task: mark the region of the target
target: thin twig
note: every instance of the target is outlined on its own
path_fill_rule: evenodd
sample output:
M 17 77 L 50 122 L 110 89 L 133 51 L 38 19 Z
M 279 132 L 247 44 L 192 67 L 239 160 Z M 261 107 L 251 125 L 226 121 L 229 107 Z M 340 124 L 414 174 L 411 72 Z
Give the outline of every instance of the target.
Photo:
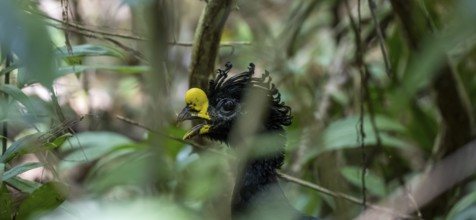
M 180 138 L 172 136 L 168 134 L 161 132 L 159 132 L 143 124 L 133 120 L 120 115 L 116 115 L 116 118 L 127 123 L 144 129 L 150 132 L 152 132 L 160 135 L 170 139 L 181 143 L 188 144 L 197 149 L 206 150 L 223 156 L 230 157 L 230 155 L 224 153 L 214 149 L 205 147 L 195 143 L 188 141 L 186 141 Z
M 423 216 L 420 209 L 418 204 L 415 198 L 412 193 L 406 185 L 402 186 L 406 194 L 409 199 L 412 206 L 414 206 L 416 212 L 418 217 L 422 219 L 423 219 Z
M 114 39 L 109 37 L 105 37 L 102 39 L 109 41 L 119 47 L 128 52 L 140 60 L 142 60 L 148 62 L 148 59 L 139 51 L 125 45 L 117 40 Z
M 74 32 L 81 35 L 91 38 L 107 40 L 126 50 L 130 52 L 135 56 L 143 60 L 145 59 L 143 55 L 138 51 L 126 46 L 118 41 L 113 39 L 113 37 L 121 38 L 144 41 L 148 39 L 135 36 L 129 35 L 116 34 L 102 31 L 98 31 L 90 29 L 84 28 L 68 28 L 68 25 L 62 26 L 51 23 L 47 23 L 47 25 L 52 27 L 66 31 Z M 232 41 L 230 42 L 221 42 L 219 46 L 222 47 L 230 47 L 234 48 L 236 46 L 248 46 L 253 44 L 249 41 Z M 175 41 L 167 43 L 172 46 L 188 47 L 192 47 L 194 43 L 188 42 Z
M 232 47 L 244 45 L 248 46 L 252 44 L 250 41 L 234 41 L 232 42 L 221 42 L 219 46 L 222 47 Z M 189 42 L 183 42 L 176 41 L 168 43 L 175 46 L 189 47 L 192 47 L 193 45 L 193 43 Z
M 70 23 L 69 22 L 69 0 L 61 0 L 62 14 L 63 23 L 66 24 Z M 72 48 L 70 40 L 70 35 L 69 26 L 67 25 L 65 25 L 64 35 L 65 39 L 65 44 L 69 54 L 73 53 L 72 52 Z
M 114 37 L 132 40 L 143 41 L 147 41 L 147 38 L 133 35 L 115 33 L 94 29 L 88 28 L 82 25 L 68 22 L 65 22 L 61 20 L 50 17 L 46 15 L 41 14 L 37 14 L 40 16 L 46 19 L 51 20 L 65 26 L 69 27 L 69 28 L 78 30 L 88 32 L 105 36 Z M 49 24 L 54 26 L 54 25 L 55 24 L 51 23 Z M 32 12 L 30 13 L 34 13 L 36 12 Z M 56 26 L 56 27 L 61 28 L 57 26 Z
M 382 55 L 383 56 L 387 74 L 390 79 L 394 78 L 393 77 L 393 69 L 389 60 L 387 49 L 385 45 L 385 40 L 381 29 L 379 20 L 377 18 L 375 10 L 376 6 L 375 2 L 372 0 L 368 0 L 368 3 L 374 23 L 377 34 Z
M 277 171 L 279 177 L 283 179 L 314 190 L 325 194 L 330 196 L 347 200 L 356 204 L 362 204 L 364 201 L 352 196 L 343 193 L 337 192 L 335 192 L 317 185 L 301 179 L 294 177 L 288 175 L 279 171 Z M 398 213 L 390 209 L 365 202 L 368 207 L 373 209 L 394 215 L 406 219 L 420 219 L 417 217 L 401 213 Z
M 82 25 L 64 21 L 50 17 L 45 15 L 39 14 L 41 16 L 47 19 L 57 22 L 63 26 L 57 25 L 53 23 L 48 23 L 47 25 L 60 29 L 65 29 L 69 31 L 73 31 L 79 34 L 89 34 L 86 36 L 90 36 L 95 34 L 104 36 L 121 38 L 125 39 L 141 41 L 147 41 L 147 38 L 134 35 L 123 34 L 115 33 L 88 28 Z M 231 42 L 222 42 L 218 45 L 221 47 L 247 46 L 253 43 L 249 41 L 233 41 Z M 175 46 L 188 47 L 192 47 L 194 43 L 190 42 L 173 41 L 168 43 L 170 45 Z
M 364 53 L 362 45 L 361 36 L 361 15 L 360 0 L 358 0 L 358 23 L 356 23 L 352 15 L 350 7 L 348 0 L 345 1 L 345 6 L 347 10 L 350 21 L 350 23 L 355 35 L 356 53 L 356 57 L 357 65 L 359 70 L 361 82 L 360 95 L 360 113 L 358 125 L 359 136 L 357 141 L 360 143 L 360 148 L 362 152 L 362 172 L 361 177 L 362 193 L 363 197 L 362 204 L 363 208 L 366 209 L 367 200 L 366 191 L 366 186 L 365 177 L 367 169 L 366 165 L 367 157 L 365 150 L 365 139 L 366 135 L 364 129 L 364 111 L 365 95 L 366 97 L 364 86 L 366 79 L 366 75 L 364 66 L 363 55 Z

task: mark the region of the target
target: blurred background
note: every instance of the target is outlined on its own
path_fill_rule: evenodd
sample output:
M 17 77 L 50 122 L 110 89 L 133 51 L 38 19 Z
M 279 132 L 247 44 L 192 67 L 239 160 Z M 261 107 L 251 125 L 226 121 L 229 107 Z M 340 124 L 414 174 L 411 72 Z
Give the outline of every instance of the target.
M 0 110 L 2 155 L 0 159 L 1 208 L 0 219 L 141 219 L 229 219 L 230 199 L 233 187 L 233 165 L 228 146 L 205 140 L 182 141 L 182 137 L 190 127 L 190 123 L 176 124 L 176 115 L 185 105 L 183 97 L 195 78 L 207 83 L 228 60 L 234 64 L 233 73 L 244 72 L 251 61 L 257 65 L 257 73 L 269 71 L 285 102 L 293 111 L 293 124 L 287 128 L 286 162 L 281 172 L 296 179 L 282 178 L 281 186 L 292 205 L 306 214 L 333 219 L 397 219 L 378 212 L 375 217 L 365 217 L 366 213 L 377 210 L 371 204 L 390 207 L 401 219 L 476 219 L 476 185 L 473 146 L 476 99 L 476 2 L 469 0 L 419 0 L 415 1 L 381 0 L 263 0 L 259 1 L 191 0 L 2 0 L 0 4 Z M 198 45 L 194 40 L 201 24 L 199 20 L 208 5 L 216 2 L 229 2 L 231 9 L 223 27 L 216 57 L 207 53 L 191 55 Z M 194 75 L 193 60 L 202 56 L 212 60 L 215 65 L 211 70 Z

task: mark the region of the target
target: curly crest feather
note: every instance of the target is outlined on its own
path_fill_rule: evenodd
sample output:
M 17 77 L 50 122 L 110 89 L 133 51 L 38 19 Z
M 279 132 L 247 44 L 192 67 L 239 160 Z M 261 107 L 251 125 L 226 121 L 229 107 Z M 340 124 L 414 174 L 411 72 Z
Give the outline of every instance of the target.
M 226 94 L 241 101 L 244 91 L 248 88 L 257 88 L 262 89 L 267 93 L 267 97 L 269 97 L 271 105 L 268 121 L 269 122 L 287 126 L 291 124 L 292 120 L 292 115 L 291 108 L 281 101 L 281 95 L 279 91 L 273 83 L 268 71 L 267 71 L 259 77 L 253 77 L 255 70 L 255 64 L 250 63 L 247 71 L 237 74 L 228 78 L 228 74 L 233 66 L 230 62 L 227 62 L 224 69 L 218 69 L 217 74 L 215 79 L 210 81 L 209 85 L 208 94 L 212 102 L 222 94 Z M 227 91 L 224 93 L 221 91 Z

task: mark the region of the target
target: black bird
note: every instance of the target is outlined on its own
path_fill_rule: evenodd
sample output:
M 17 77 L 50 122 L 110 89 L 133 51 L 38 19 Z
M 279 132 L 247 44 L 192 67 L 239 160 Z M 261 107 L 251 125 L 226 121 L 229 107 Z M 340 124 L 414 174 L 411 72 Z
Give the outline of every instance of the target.
M 274 146 L 260 142 L 262 147 L 270 147 L 275 149 L 270 153 L 248 158 L 239 164 L 243 164 L 237 177 L 233 194 L 231 211 L 233 220 L 239 219 L 308 220 L 318 220 L 316 218 L 302 214 L 290 205 L 280 187 L 276 170 L 282 167 L 284 160 L 284 151 L 286 140 L 284 126 L 290 125 L 292 120 L 291 109 L 281 101 L 280 94 L 272 82 L 267 71 L 258 78 L 253 77 L 255 66 L 251 63 L 246 71 L 228 78 L 228 73 L 232 67 L 231 63 L 227 63 L 224 70 L 218 69 L 216 79 L 210 81 L 207 93 L 200 89 L 194 88 L 188 90 L 185 96 L 186 106 L 178 116 L 178 121 L 191 120 L 199 120 L 200 124 L 194 127 L 182 137 L 186 139 L 199 135 L 217 141 L 226 143 L 232 147 L 240 145 L 240 138 L 233 138 L 230 134 L 238 119 L 244 120 L 255 112 L 248 112 L 250 103 L 243 103 L 247 91 L 258 92 L 266 98 L 267 103 L 263 104 L 264 108 L 264 113 L 257 132 L 261 136 L 265 135 L 272 136 L 274 141 L 270 141 Z

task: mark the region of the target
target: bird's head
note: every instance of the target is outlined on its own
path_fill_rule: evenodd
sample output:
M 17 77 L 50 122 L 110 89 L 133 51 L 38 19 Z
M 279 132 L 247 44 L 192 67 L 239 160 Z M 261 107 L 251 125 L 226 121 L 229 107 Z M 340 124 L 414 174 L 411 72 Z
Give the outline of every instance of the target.
M 268 71 L 258 78 L 253 77 L 255 66 L 251 63 L 248 68 L 248 71 L 232 76 L 228 78 L 228 73 L 232 67 L 231 63 L 227 63 L 224 70 L 218 69 L 216 78 L 210 81 L 207 93 L 198 88 L 192 88 L 187 91 L 185 97 L 186 107 L 179 113 L 177 121 L 196 120 L 200 122 L 184 135 L 183 139 L 188 139 L 198 135 L 207 137 L 211 139 L 226 142 L 228 141 L 228 136 L 237 118 L 244 117 L 253 112 L 247 112 L 247 105 L 253 105 L 253 103 L 242 103 L 245 93 L 252 88 L 256 88 L 258 92 L 263 92 L 266 97 L 267 103 L 261 104 L 265 109 L 265 114 L 262 125 L 266 128 L 270 129 L 274 128 L 279 129 L 284 125 L 290 125 L 292 117 L 290 107 L 286 106 L 281 100 L 279 92 L 271 82 Z

